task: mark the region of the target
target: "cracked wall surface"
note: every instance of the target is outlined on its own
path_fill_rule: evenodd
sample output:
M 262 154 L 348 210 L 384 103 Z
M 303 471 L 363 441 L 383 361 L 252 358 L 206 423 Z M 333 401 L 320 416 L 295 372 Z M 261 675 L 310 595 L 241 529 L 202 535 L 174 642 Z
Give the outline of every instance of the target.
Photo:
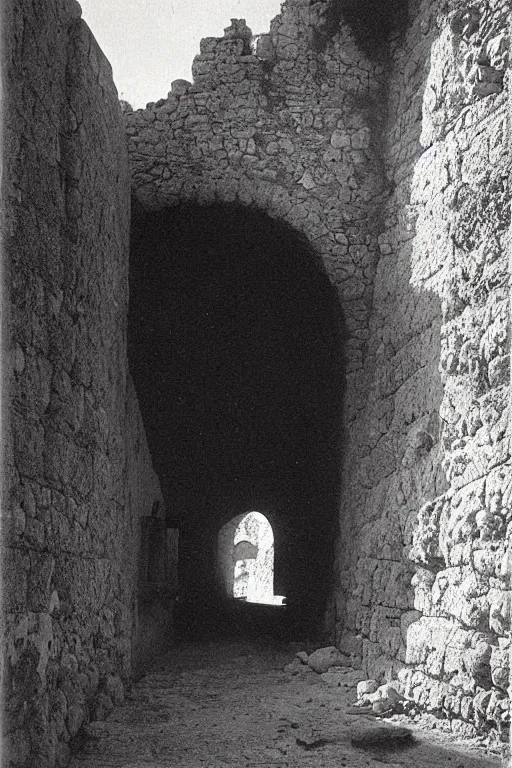
M 54 0 L 43 5 L 29 0 L 5 7 L 4 76 L 7 86 L 4 119 L 3 246 L 5 255 L 4 330 L 4 380 L 9 400 L 9 442 L 4 431 L 3 542 L 3 624 L 4 766 L 66 766 L 70 747 L 83 722 L 104 716 L 123 699 L 123 689 L 138 664 L 136 653 L 141 641 L 137 601 L 139 517 L 150 514 L 153 499 L 161 499 L 159 482 L 152 468 L 133 386 L 127 379 L 126 330 L 129 222 L 129 187 L 126 152 L 118 102 L 109 65 L 81 17 L 78 4 Z

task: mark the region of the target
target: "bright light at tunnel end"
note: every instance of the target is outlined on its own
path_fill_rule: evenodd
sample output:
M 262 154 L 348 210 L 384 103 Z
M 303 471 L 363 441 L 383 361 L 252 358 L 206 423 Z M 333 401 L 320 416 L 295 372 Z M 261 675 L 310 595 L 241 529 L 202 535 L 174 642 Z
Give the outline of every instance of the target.
M 228 596 L 249 603 L 282 606 L 286 604 L 286 596 L 274 594 L 274 538 L 270 521 L 261 513 L 254 510 L 234 519 L 223 528 L 219 535 L 219 559 L 224 575 L 224 582 Z

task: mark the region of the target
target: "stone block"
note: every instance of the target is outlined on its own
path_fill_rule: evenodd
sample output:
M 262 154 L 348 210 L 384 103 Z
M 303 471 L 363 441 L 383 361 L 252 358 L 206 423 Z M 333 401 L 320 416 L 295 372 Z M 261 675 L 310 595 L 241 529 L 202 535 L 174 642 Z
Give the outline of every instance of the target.
M 52 578 L 55 564 L 53 556 L 47 553 L 40 554 L 32 552 L 30 555 L 30 566 L 28 574 L 28 607 L 30 611 L 37 612 L 43 612 L 48 610 L 50 605 Z
M 363 639 L 361 635 L 353 635 L 343 634 L 340 638 L 338 645 L 341 653 L 347 656 L 355 656 L 359 657 L 362 655 Z
M 350 662 L 335 646 L 329 646 L 331 647 L 322 648 L 315 651 L 309 656 L 307 662 L 310 668 L 320 674 L 328 671 L 331 667 L 348 666 Z
M 109 675 L 106 681 L 106 691 L 113 701 L 114 705 L 119 706 L 124 702 L 124 687 L 121 679 L 119 676 Z
M 492 650 L 489 662 L 493 685 L 506 692 L 508 688 L 510 680 L 510 647 L 502 648 L 492 647 Z
M 41 478 L 43 475 L 43 455 L 45 448 L 45 435 L 43 426 L 40 422 L 31 420 L 26 420 L 14 412 L 11 419 L 11 426 L 14 436 L 14 453 L 16 466 L 22 475 L 28 478 Z
M 70 736 L 72 737 L 76 735 L 80 729 L 83 723 L 85 718 L 85 714 L 83 710 L 80 706 L 75 705 L 71 705 L 68 710 L 66 719 L 66 723 Z
M 489 591 L 489 628 L 498 635 L 502 636 L 510 632 L 511 622 L 512 598 L 512 594 L 509 590 L 503 591 L 494 588 Z
M 189 81 L 183 79 L 179 79 L 171 82 L 171 92 L 173 96 L 178 96 L 182 95 L 186 93 L 191 84 Z
M 378 681 L 371 679 L 362 681 L 357 684 L 357 698 L 361 699 L 367 694 L 371 694 L 375 692 L 379 687 Z

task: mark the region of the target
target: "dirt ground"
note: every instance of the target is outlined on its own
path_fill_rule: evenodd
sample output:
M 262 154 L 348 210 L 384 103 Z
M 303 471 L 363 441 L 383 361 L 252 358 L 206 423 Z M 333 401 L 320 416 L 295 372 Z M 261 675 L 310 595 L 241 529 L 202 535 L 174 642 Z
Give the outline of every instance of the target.
M 351 739 L 363 731 L 378 726 L 397 728 L 396 723 L 361 714 L 351 715 L 345 711 L 355 699 L 355 687 L 348 689 L 330 687 L 314 672 L 309 669 L 294 675 L 283 668 L 294 659 L 294 651 L 284 646 L 278 648 L 262 642 L 219 641 L 181 644 L 156 663 L 147 675 L 134 685 L 123 706 L 114 709 L 107 721 L 90 723 L 84 730 L 79 751 L 72 757 L 71 768 L 216 768 L 230 767 L 289 768 L 369 768 L 413 766 L 417 768 L 481 768 L 502 765 L 500 757 L 485 752 L 482 746 L 460 743 L 450 734 L 432 728 L 426 729 L 415 723 L 400 723 L 413 731 L 412 743 L 385 749 L 381 745 L 371 749 L 353 746 Z

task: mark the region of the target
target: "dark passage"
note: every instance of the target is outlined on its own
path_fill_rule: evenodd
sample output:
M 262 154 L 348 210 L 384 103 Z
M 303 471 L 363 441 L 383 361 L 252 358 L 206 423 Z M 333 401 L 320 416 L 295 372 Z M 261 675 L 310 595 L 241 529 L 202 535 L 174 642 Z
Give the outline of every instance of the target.
M 182 206 L 156 213 L 134 212 L 130 277 L 129 358 L 154 462 L 166 496 L 167 515 L 181 522 L 180 575 L 182 623 L 187 630 L 240 625 L 240 616 L 226 618 L 224 598 L 214 579 L 217 535 L 222 525 L 234 516 L 257 508 L 270 519 L 275 537 L 275 592 L 288 596 L 287 621 L 310 632 L 321 614 L 330 588 L 334 539 L 338 512 L 341 436 L 340 432 L 342 388 L 341 316 L 335 293 L 314 251 L 292 229 L 260 212 L 237 206 Z M 263 610 L 262 627 L 273 622 Z

